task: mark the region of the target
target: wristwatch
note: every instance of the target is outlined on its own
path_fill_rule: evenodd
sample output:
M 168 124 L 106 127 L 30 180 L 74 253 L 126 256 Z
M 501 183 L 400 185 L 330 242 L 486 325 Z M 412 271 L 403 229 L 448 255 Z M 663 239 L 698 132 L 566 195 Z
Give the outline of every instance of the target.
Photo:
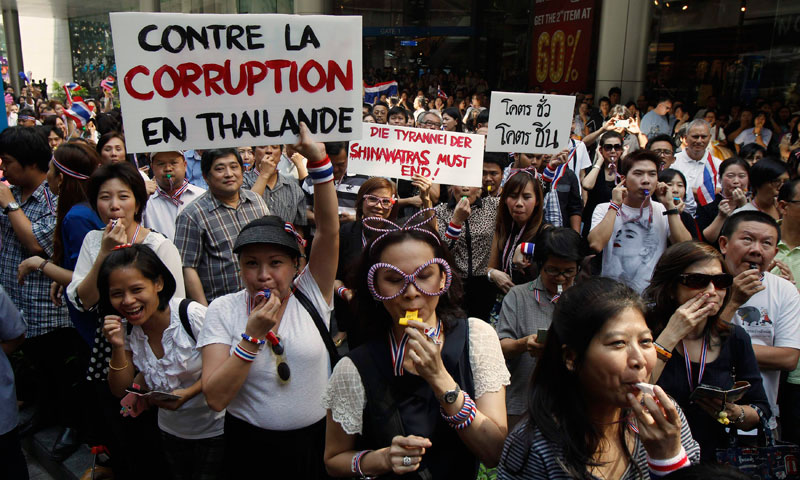
M 444 403 L 449 404 L 453 404 L 457 401 L 458 395 L 461 391 L 460 387 L 456 384 L 455 389 L 447 391 L 442 395 L 441 399 Z
M 16 202 L 10 202 L 7 206 L 3 211 L 3 213 L 7 215 L 9 212 L 13 211 L 18 210 L 22 207 Z

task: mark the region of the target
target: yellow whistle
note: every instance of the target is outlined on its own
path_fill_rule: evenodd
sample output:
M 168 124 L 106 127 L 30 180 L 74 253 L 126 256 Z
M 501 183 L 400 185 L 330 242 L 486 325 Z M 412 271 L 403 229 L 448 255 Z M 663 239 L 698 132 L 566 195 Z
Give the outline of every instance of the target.
M 401 325 L 408 325 L 408 321 L 411 320 L 421 321 L 421 320 L 418 316 L 418 310 L 413 310 L 415 311 L 406 311 L 405 316 L 400 318 L 398 322 Z
M 491 185 L 487 185 L 487 191 L 490 192 L 492 191 L 492 187 Z

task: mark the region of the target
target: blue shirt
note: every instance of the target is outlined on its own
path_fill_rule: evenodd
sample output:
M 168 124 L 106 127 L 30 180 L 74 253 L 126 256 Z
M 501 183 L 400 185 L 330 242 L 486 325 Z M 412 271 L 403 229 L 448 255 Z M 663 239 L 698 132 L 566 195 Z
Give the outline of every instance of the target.
M 208 186 L 202 174 L 201 163 L 201 155 L 194 150 L 189 150 L 184 153 L 184 155 L 187 165 L 185 178 L 192 184 L 203 189 L 208 190 Z
M 672 135 L 671 126 L 667 116 L 658 115 L 654 109 L 642 116 L 640 127 L 641 132 L 645 134 L 649 139 L 661 134 Z
M 18 425 L 18 418 L 17 403 L 13 370 L 3 350 L 0 348 L 0 435 L 6 434 Z M 0 287 L 0 342 L 9 341 L 19 337 L 27 331 L 25 324 L 19 312 L 1 285 Z
M 87 203 L 83 202 L 75 205 L 68 211 L 63 220 L 61 228 L 61 235 L 63 252 L 62 267 L 69 270 L 74 270 L 80 253 L 84 238 L 89 231 L 100 229 L 105 227 L 95 211 L 91 209 Z M 66 302 L 70 319 L 80 335 L 89 345 L 93 345 L 95 331 L 98 325 L 98 319 L 97 314 L 90 312 L 82 312 L 76 309 L 67 299 Z

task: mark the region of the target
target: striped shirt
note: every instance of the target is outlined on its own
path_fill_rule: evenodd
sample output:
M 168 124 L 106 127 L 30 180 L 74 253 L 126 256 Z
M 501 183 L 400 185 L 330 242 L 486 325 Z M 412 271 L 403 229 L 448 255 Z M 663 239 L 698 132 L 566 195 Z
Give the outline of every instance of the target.
M 306 204 L 305 195 L 297 180 L 279 173 L 277 181 L 273 189 L 268 186 L 265 187 L 262 197 L 267 205 L 272 215 L 276 215 L 285 221 L 297 225 L 303 226 L 307 224 L 306 215 Z M 251 189 L 258 179 L 258 175 L 254 169 L 243 173 L 243 188 Z
M 0 214 L 0 235 L 2 235 L 2 255 L 0 255 L 0 283 L 20 312 L 27 325 L 27 338 L 35 337 L 60 328 L 72 326 L 65 306 L 56 307 L 50 300 L 49 295 L 51 280 L 39 271 L 35 271 L 26 276 L 23 286 L 17 280 L 18 265 L 31 255 L 18 239 L 7 214 Z M 32 232 L 38 244 L 44 251 L 43 257 L 47 258 L 53 254 L 53 234 L 56 224 L 56 219 L 54 212 L 57 207 L 57 197 L 51 195 L 45 180 L 36 189 L 23 203 L 21 199 L 21 188 L 15 185 L 10 188 L 16 202 L 20 204 L 22 211 L 31 223 Z M 48 195 L 53 205 L 48 205 Z
M 528 439 L 530 434 L 526 430 L 527 422 L 521 421 L 509 435 L 506 440 L 498 469 L 497 479 L 502 480 L 510 479 L 521 480 L 546 479 L 570 480 L 574 478 L 563 469 L 563 455 L 560 447 L 544 437 L 538 428 L 534 428 L 532 435 L 532 443 Z M 632 452 L 633 461 L 628 466 L 620 480 L 650 479 L 645 449 L 637 434 L 635 434 L 635 445 Z M 691 463 L 698 463 L 700 458 L 700 447 L 692 437 L 691 432 L 682 410 L 675 404 L 681 421 L 681 442 Z
M 176 221 L 175 244 L 181 254 L 184 267 L 192 267 L 198 272 L 208 303 L 218 297 L 241 290 L 244 286 L 240 277 L 240 268 L 233 252 L 234 243 L 241 229 L 250 222 L 269 214 L 269 209 L 261 197 L 248 190 L 240 189 L 239 205 L 235 208 L 226 205 L 218 200 L 211 192 L 207 192 L 188 205 L 178 216 Z
M 355 216 L 355 205 L 359 188 L 369 177 L 362 175 L 351 175 L 345 174 L 340 181 L 334 180 L 338 202 L 339 209 L 339 213 L 348 213 Z M 304 180 L 303 189 L 306 195 L 307 203 L 313 210 L 313 197 L 314 187 L 309 176 Z

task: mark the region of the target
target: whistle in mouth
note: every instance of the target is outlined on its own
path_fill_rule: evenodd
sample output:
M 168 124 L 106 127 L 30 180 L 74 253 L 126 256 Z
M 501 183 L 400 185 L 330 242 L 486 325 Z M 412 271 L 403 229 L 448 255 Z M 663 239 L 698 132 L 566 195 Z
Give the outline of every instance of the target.
M 418 316 L 418 310 L 415 310 L 411 311 L 406 311 L 405 316 L 400 318 L 398 321 L 399 324 L 404 326 L 408 325 L 408 321 L 411 320 L 421 321 L 421 320 Z
M 119 220 L 117 219 L 112 219 L 111 222 L 111 229 L 114 229 L 117 225 Z
M 649 190 L 647 189 L 645 189 L 643 190 L 645 197 L 648 197 L 650 194 Z
M 172 174 L 166 174 L 166 178 L 169 179 L 171 179 L 172 178 Z
M 755 263 L 752 262 L 750 263 L 749 264 L 750 269 L 758 269 L 758 265 Z
M 492 191 L 492 187 L 491 185 L 487 185 L 487 191 L 490 192 Z
M 560 295 L 562 294 L 563 290 L 563 286 L 562 284 L 558 284 L 557 287 L 557 294 Z
M 255 300 L 257 301 L 260 297 L 263 297 L 266 301 L 267 299 L 268 301 L 271 296 L 271 291 L 268 287 L 264 289 L 259 291 L 255 294 L 254 299 Z

